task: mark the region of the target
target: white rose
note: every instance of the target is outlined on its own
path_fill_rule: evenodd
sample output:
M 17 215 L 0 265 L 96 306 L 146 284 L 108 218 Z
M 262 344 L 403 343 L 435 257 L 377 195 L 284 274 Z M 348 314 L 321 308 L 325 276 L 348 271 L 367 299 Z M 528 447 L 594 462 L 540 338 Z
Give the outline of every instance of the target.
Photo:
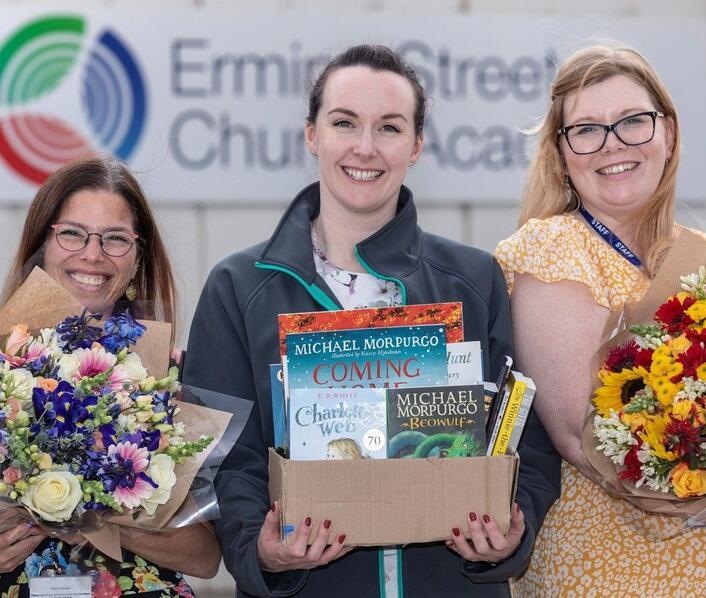
M 168 501 L 171 495 L 171 491 L 176 482 L 176 476 L 174 472 L 175 463 L 169 455 L 162 453 L 152 457 L 150 465 L 146 473 L 158 486 L 149 498 L 143 500 L 141 504 L 149 515 L 154 515 L 158 505 L 163 505 Z
M 22 497 L 21 501 L 31 510 L 35 512 L 45 521 L 60 522 L 69 520 L 82 498 L 82 490 L 78 478 L 72 473 L 65 471 L 47 471 L 37 476 L 37 480 Z
M 59 361 L 59 377 L 70 382 L 77 378 L 80 370 L 80 360 L 76 354 L 72 353 L 73 354 L 64 354 Z
M 143 365 L 139 356 L 135 353 L 131 353 L 120 363 L 124 369 L 126 377 L 130 379 L 135 384 L 140 385 L 147 377 L 147 372 Z
M 31 405 L 34 383 L 34 377 L 29 371 L 23 368 L 19 368 L 10 371 L 5 374 L 3 380 L 2 387 L 7 398 L 15 398 L 21 402 L 23 409 L 28 409 Z

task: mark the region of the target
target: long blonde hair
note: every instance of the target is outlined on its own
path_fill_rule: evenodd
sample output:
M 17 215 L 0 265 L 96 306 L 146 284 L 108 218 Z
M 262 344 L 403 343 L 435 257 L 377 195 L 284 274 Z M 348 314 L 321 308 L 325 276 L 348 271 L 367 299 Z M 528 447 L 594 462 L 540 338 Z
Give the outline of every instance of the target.
M 673 152 L 665 167 L 661 180 L 638 225 L 636 249 L 643 257 L 643 265 L 648 276 L 652 278 L 672 240 L 676 181 L 680 154 L 680 131 L 675 106 L 666 88 L 655 71 L 639 53 L 631 48 L 596 45 L 576 51 L 560 66 L 550 88 L 550 104 L 547 113 L 534 131 L 537 135 L 536 151 L 530 163 L 526 184 L 523 193 L 519 222 L 520 226 L 532 218 L 544 218 L 577 210 L 580 200 L 572 182 L 566 178 L 556 131 L 563 125 L 563 107 L 566 96 L 593 84 L 602 82 L 616 75 L 625 75 L 647 90 L 655 104 L 656 109 L 670 119 L 673 130 Z

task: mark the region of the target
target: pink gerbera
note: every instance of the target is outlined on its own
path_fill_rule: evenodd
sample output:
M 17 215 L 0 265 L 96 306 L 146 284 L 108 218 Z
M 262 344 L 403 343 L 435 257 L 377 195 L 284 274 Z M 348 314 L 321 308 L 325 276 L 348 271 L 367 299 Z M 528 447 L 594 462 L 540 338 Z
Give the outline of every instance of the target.
M 87 377 L 92 377 L 106 372 L 113 367 L 116 361 L 116 356 L 105 351 L 103 347 L 99 345 L 95 345 L 90 349 L 77 349 L 74 353 L 78 359 L 78 375 L 80 378 Z
M 153 493 L 157 485 L 145 472 L 149 466 L 149 451 L 145 448 L 140 448 L 137 444 L 128 441 L 109 446 L 107 456 L 103 468 L 103 483 L 107 490 L 111 492 L 116 502 L 130 509 L 138 507 L 143 499 L 149 498 Z
M 108 352 L 100 344 L 95 344 L 89 349 L 81 348 L 74 351 L 73 354 L 60 362 L 60 376 L 70 381 L 74 382 L 83 378 L 91 378 L 109 372 L 107 382 L 111 390 L 116 391 L 122 389 L 126 382 L 126 375 L 124 369 L 120 365 L 116 365 L 117 356 Z

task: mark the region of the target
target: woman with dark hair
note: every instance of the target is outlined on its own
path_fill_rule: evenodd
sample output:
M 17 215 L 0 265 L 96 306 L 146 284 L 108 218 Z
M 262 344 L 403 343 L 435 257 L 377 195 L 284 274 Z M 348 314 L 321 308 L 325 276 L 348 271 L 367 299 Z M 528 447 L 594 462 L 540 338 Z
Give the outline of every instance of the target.
M 3 303 L 18 288 L 28 273 L 27 265 L 39 265 L 66 288 L 79 302 L 93 312 L 110 315 L 118 304 L 142 306 L 135 315 L 162 319 L 172 323 L 176 312 L 174 284 L 170 263 L 152 212 L 137 181 L 122 163 L 107 157 L 96 157 L 72 162 L 49 177 L 38 191 L 29 209 L 18 250 L 3 293 Z M 218 569 L 220 553 L 213 531 L 208 523 L 154 533 L 125 528 L 121 529 L 121 544 L 125 550 L 123 563 L 115 563 L 86 544 L 76 550 L 70 545 L 85 541 L 80 535 L 61 539 L 50 539 L 26 517 L 18 523 L 17 518 L 25 514 L 24 510 L 7 509 L 0 514 L 0 590 L 11 596 L 29 596 L 28 577 L 37 574 L 37 564 L 47 560 L 67 574 L 95 574 L 100 595 L 119 596 L 121 591 L 146 596 L 191 596 L 192 592 L 179 571 L 201 577 L 212 577 Z
M 331 520 L 321 522 L 312 545 L 306 547 L 312 524 L 308 517 L 299 522 L 291 547 L 279 541 L 280 506 L 268 496 L 267 447 L 274 445 L 268 366 L 279 361 L 277 325 L 278 313 L 462 300 L 466 338 L 480 340 L 485 357 L 485 377 L 492 380 L 512 348 L 507 295 L 501 271 L 489 254 L 420 231 L 411 192 L 402 184 L 408 168 L 418 160 L 423 146 L 425 94 L 414 72 L 390 49 L 379 46 L 356 46 L 339 55 L 324 69 L 312 91 L 305 133 L 307 148 L 319 161 L 320 181 L 305 188 L 294 199 L 269 241 L 224 259 L 210 274 L 193 319 L 184 374 L 185 381 L 224 393 L 254 399 L 255 405 L 248 425 L 220 471 L 217 486 L 222 517 L 216 526 L 227 566 L 236 579 L 239 596 L 433 596 L 509 596 L 508 579 L 524 570 L 539 524 L 558 492 L 558 458 L 537 420 L 531 416 L 522 446 L 518 504 L 513 509 L 509 533 L 504 536 L 488 513 L 473 513 L 449 530 L 448 541 L 388 550 L 347 547 L 344 533 L 330 537 Z

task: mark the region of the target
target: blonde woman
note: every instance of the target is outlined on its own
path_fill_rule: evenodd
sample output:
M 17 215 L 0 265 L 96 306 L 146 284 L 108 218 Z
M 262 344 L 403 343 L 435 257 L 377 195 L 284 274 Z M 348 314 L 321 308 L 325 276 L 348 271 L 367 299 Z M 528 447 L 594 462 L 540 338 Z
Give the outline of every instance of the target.
M 563 460 L 561 497 L 547 515 L 527 573 L 515 588 L 519 596 L 618 595 L 690 595 L 706 581 L 706 568 L 695 568 L 695 558 L 706 549 L 706 534 L 702 529 L 661 543 L 649 539 L 660 537 L 660 520 L 609 494 L 579 472 L 584 462 L 580 441 L 604 326 L 611 312 L 642 296 L 679 228 L 673 219 L 680 142 L 679 127 L 675 106 L 658 75 L 639 53 L 631 49 L 594 46 L 576 52 L 561 65 L 553 82 L 549 109 L 538 131 L 538 148 L 530 167 L 522 205 L 519 231 L 498 245 L 495 254 L 504 271 L 510 290 L 516 354 L 520 369 L 534 378 L 537 386 L 537 410 Z

